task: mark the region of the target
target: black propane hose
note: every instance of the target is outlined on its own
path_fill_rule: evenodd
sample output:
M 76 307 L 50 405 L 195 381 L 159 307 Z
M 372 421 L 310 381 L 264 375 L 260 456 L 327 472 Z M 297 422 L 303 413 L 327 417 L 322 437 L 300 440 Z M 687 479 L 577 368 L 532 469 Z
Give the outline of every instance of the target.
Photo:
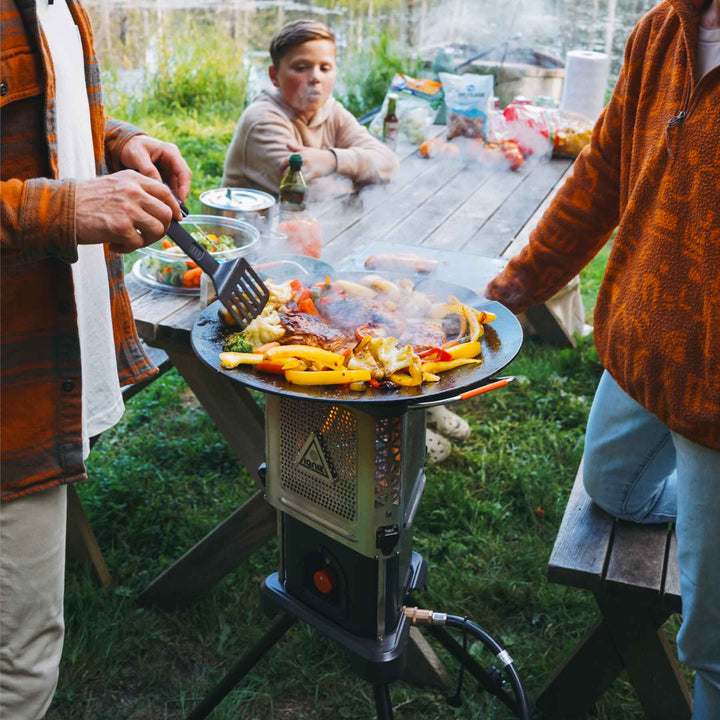
M 431 624 L 443 624 L 470 633 L 491 651 L 507 672 L 518 704 L 520 715 L 520 720 L 531 720 L 528 699 L 523 685 L 510 654 L 488 633 L 482 628 L 466 618 L 413 607 L 405 607 L 404 612 L 414 625 Z

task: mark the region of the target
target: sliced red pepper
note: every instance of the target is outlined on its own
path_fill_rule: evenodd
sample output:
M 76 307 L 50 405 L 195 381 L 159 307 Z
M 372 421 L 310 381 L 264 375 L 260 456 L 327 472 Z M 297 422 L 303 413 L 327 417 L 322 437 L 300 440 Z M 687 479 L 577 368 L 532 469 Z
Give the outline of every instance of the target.
M 356 328 L 355 333 L 357 339 L 362 340 L 364 336 L 370 334 L 370 329 L 368 325 L 361 325 Z
M 299 279 L 293 279 L 290 284 L 290 286 L 294 293 L 296 293 L 302 288 L 302 284 Z
M 368 382 L 371 387 L 376 388 L 380 388 L 381 386 L 380 382 L 376 379 L 371 377 L 369 381 Z
M 432 347 L 418 353 L 419 357 L 426 360 L 441 361 L 448 361 L 453 359 L 451 354 L 442 348 L 438 347 Z
M 319 316 L 319 313 L 312 299 L 309 296 L 305 298 L 298 301 L 297 304 L 298 310 L 303 313 Z
M 284 362 L 282 363 L 267 361 L 262 361 L 262 362 L 255 364 L 254 367 L 257 371 L 281 375 L 284 374 L 283 366 Z

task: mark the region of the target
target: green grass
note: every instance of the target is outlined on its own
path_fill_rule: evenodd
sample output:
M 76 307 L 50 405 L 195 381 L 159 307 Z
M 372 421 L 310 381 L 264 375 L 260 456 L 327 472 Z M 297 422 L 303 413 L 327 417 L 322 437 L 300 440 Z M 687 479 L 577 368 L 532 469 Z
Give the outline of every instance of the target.
M 147 584 L 256 491 L 255 486 L 176 371 L 171 371 L 132 399 L 121 422 L 101 437 L 87 465 L 91 480 L 77 487 L 114 579 L 113 587 L 100 590 L 85 567 L 68 565 L 65 610 L 67 631 L 58 689 L 48 720 L 181 719 L 270 624 L 257 605 L 260 580 L 277 568 L 276 542 L 271 541 L 190 608 L 173 612 L 139 608 L 135 598 Z M 428 468 L 427 486 L 416 521 L 415 547 L 429 563 L 429 588 L 420 598 L 428 607 L 471 617 L 507 644 L 531 696 L 537 694 L 553 668 L 574 645 L 597 614 L 591 595 L 545 583 L 546 565 L 582 452 L 584 427 L 601 368 L 590 339 L 574 350 L 558 350 L 528 339 L 509 371 L 521 378 L 512 387 L 465 403 L 459 410 L 474 428 L 469 441 L 456 444 L 449 461 Z M 343 651 L 307 627 L 298 623 L 212 715 L 213 720 L 334 719 L 372 720 L 374 712 L 370 688 L 353 676 Z M 219 102 L 212 111 L 189 98 L 190 109 L 173 106 L 173 93 L 154 92 L 153 97 L 134 102 L 130 119 L 152 133 L 177 143 L 195 172 L 195 190 L 218 186 L 225 152 L 238 112 Z M 477 694 L 466 680 L 466 705 L 456 712 L 447 706 L 441 693 L 395 684 L 391 690 L 397 720 L 437 720 L 448 718 L 508 718 L 502 706 Z M 599 720 L 633 720 L 643 717 L 629 684 L 621 678 L 597 707 Z M 586 308 L 592 306 L 607 257 L 607 248 L 581 275 Z M 164 80 L 180 88 L 193 87 L 176 77 Z M 131 108 L 119 100 L 114 115 Z M 452 673 L 456 664 L 440 651 Z

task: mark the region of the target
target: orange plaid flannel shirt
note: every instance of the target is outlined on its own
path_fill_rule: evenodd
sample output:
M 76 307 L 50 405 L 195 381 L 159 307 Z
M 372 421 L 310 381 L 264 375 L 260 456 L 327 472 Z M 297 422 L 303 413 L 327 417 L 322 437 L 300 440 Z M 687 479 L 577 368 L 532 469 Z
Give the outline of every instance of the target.
M 695 64 L 699 19 L 706 0 L 665 0 L 640 20 L 627 42 L 624 65 L 609 104 L 597 122 L 590 143 L 576 161 L 572 173 L 531 235 L 529 244 L 488 287 L 488 294 L 518 312 L 549 298 L 579 272 L 605 244 L 614 229 L 618 228 L 595 309 L 595 340 L 602 363 L 616 381 L 630 395 L 674 431 L 702 445 L 720 450 L 720 66 L 698 79 Z
M 71 265 L 78 258 L 74 231 L 75 185 L 72 180 L 57 180 L 57 151 L 55 131 L 54 79 L 45 40 L 39 30 L 34 2 L 27 0 L 0 0 L 0 121 L 1 163 L 0 348 L 0 480 L 2 501 L 85 478 L 81 437 L 81 362 Z M 77 0 L 67 1 L 82 38 L 97 175 L 119 168 L 119 155 L 125 142 L 140 130 L 105 117 L 89 18 Z M 123 259 L 106 249 L 112 316 L 120 384 L 136 382 L 157 372 L 139 343 L 123 278 Z

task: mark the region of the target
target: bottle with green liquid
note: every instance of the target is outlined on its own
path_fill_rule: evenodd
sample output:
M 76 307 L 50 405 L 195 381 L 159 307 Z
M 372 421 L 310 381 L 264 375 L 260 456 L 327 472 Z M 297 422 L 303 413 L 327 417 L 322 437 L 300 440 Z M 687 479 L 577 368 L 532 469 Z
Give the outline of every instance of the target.
M 308 189 L 306 181 L 301 170 L 303 160 L 301 154 L 291 154 L 289 160 L 289 165 L 281 180 L 279 188 L 280 210 L 281 216 L 297 216 L 294 214 L 305 212 L 307 205 L 307 199 Z

